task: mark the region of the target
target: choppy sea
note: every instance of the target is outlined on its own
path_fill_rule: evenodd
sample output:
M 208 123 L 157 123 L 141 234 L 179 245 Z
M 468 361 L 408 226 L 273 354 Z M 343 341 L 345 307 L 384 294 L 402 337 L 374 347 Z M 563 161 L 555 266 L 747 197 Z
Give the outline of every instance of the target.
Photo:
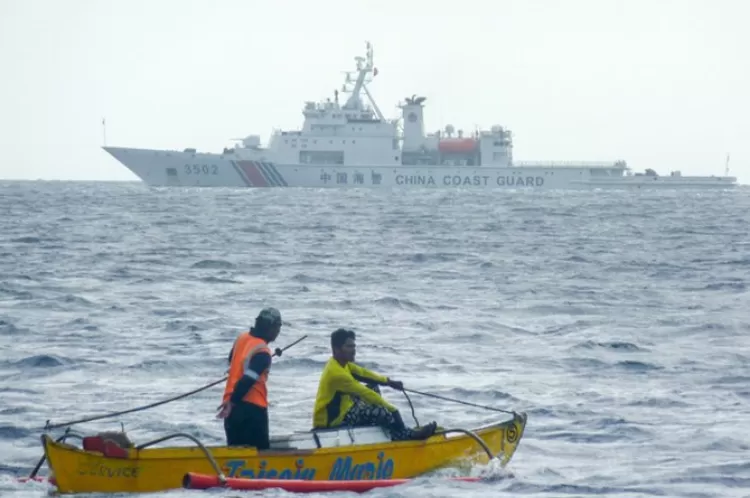
M 358 333 L 358 362 L 403 381 L 408 388 L 529 414 L 527 430 L 508 469 L 512 475 L 489 484 L 449 484 L 425 481 L 368 493 L 372 496 L 487 496 L 748 497 L 750 489 L 750 191 L 497 191 L 230 189 L 157 189 L 130 183 L 0 182 L 0 496 L 46 497 L 47 487 L 38 483 L 17 484 L 15 476 L 27 476 L 42 454 L 39 438 L 43 425 L 140 406 L 187 392 L 223 377 L 232 341 L 265 305 L 280 308 L 285 323 L 277 347 L 309 335 L 274 362 L 270 383 L 272 435 L 309 429 L 318 376 L 329 354 L 328 334 L 340 326 L 352 328 Z M 121 417 L 81 425 L 81 431 L 125 429 L 137 443 L 181 430 L 211 444 L 223 443 L 223 428 L 215 416 L 223 385 L 184 399 Z M 502 418 L 498 413 L 411 394 L 419 420 L 467 428 Z M 402 394 L 389 390 L 385 393 L 411 423 L 410 410 Z M 158 496 L 202 497 L 201 491 L 174 490 Z M 210 492 L 213 497 L 259 496 L 249 492 Z M 292 496 L 276 490 L 269 496 Z

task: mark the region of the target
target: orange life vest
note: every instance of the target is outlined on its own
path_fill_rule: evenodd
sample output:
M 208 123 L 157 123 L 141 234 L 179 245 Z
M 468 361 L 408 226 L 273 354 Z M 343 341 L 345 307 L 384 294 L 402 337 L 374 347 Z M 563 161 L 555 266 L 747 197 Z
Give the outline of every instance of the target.
M 232 360 L 230 360 L 230 366 L 236 354 L 240 354 L 246 343 L 252 337 L 249 332 L 242 332 L 236 339 L 232 349 L 231 356 Z
M 229 370 L 228 376 L 223 397 L 224 402 L 229 400 L 237 383 L 246 373 L 256 374 L 248 368 L 252 358 L 256 353 L 265 352 L 271 354 L 270 348 L 264 340 L 245 333 L 246 338 L 241 336 L 237 339 Z M 262 407 L 268 407 L 267 394 L 267 389 L 268 369 L 266 369 L 256 380 L 247 394 L 241 400 Z

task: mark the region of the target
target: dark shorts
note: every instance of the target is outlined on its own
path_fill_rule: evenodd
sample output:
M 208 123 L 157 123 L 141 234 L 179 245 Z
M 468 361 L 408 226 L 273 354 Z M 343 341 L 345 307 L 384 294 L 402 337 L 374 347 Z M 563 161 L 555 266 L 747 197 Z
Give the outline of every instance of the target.
M 413 435 L 412 431 L 405 426 L 398 412 L 391 412 L 382 406 L 372 405 L 362 401 L 360 399 L 356 399 L 354 404 L 346 414 L 341 425 L 352 427 L 375 426 L 381 426 L 387 429 L 390 433 L 392 440 L 396 441 L 412 439 Z
M 267 409 L 250 403 L 241 402 L 232 408 L 230 415 L 224 421 L 224 427 L 228 446 L 253 446 L 260 450 L 268 449 L 270 445 L 269 440 L 269 430 L 268 413 Z

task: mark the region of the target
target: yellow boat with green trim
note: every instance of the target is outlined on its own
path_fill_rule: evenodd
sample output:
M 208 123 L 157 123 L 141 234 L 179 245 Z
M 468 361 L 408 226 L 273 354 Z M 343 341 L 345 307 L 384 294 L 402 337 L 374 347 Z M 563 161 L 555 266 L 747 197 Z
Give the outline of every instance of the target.
M 470 430 L 456 429 L 441 430 L 425 441 L 391 441 L 387 432 L 379 427 L 338 428 L 294 433 L 288 436 L 272 437 L 270 450 L 259 451 L 252 447 L 206 447 L 189 434 L 177 433 L 140 445 L 119 444 L 101 437 L 85 437 L 69 432 L 66 437 L 76 436 L 84 440 L 81 448 L 42 434 L 42 442 L 50 470 L 50 479 L 61 493 L 101 492 L 105 493 L 162 491 L 182 487 L 184 477 L 188 472 L 254 479 L 292 479 L 329 481 L 412 478 L 443 468 L 459 465 L 486 464 L 494 455 L 503 467 L 511 460 L 524 433 L 527 417 L 525 413 L 514 413 L 512 419 L 493 423 Z M 158 443 L 182 437 L 191 440 L 196 446 L 155 447 Z

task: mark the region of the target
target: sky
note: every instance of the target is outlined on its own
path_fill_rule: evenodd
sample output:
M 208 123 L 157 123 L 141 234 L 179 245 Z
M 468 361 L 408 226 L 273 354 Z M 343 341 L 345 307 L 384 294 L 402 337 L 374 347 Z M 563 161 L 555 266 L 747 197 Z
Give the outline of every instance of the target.
M 485 0 L 470 1 L 382 0 L 0 0 L 0 179 L 100 180 L 133 181 L 138 179 L 100 147 L 107 145 L 219 152 L 234 139 L 257 133 L 266 144 L 273 129 L 299 129 L 304 101 L 331 98 L 370 40 L 378 73 L 369 88 L 385 117 L 399 117 L 398 102 L 413 94 L 425 96 L 426 131 L 442 130 L 448 124 L 469 131 L 498 124 L 513 131 L 516 161 L 625 161 L 637 172 L 649 167 L 660 173 L 723 175 L 729 153 L 729 174 L 750 185 L 750 2 L 739 0 Z

